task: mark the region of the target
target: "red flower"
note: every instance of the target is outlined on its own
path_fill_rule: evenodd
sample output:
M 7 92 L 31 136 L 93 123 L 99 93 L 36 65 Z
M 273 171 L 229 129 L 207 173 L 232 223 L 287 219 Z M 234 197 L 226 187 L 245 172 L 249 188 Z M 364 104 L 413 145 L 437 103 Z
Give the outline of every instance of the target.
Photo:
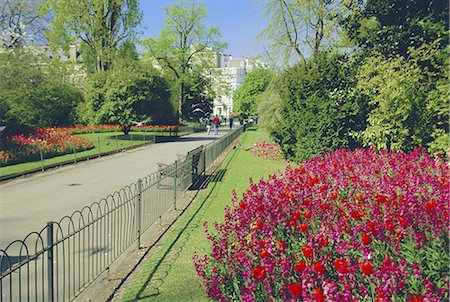
M 324 296 L 322 292 L 319 288 L 314 288 L 312 293 L 313 299 L 317 302 L 324 302 L 325 300 Z
M 264 266 L 256 266 L 253 270 L 253 278 L 258 281 L 265 279 L 266 275 L 266 267 Z
M 428 201 L 426 204 L 426 210 L 429 211 L 433 211 L 437 206 L 437 204 L 435 200 L 431 200 L 433 201 Z
M 243 210 L 245 210 L 247 207 L 245 202 L 244 201 L 240 201 L 239 203 L 239 207 Z
M 423 302 L 424 300 L 419 296 L 415 296 L 413 297 L 408 301 L 413 302 Z
M 306 223 L 302 223 L 298 228 L 301 232 L 306 232 L 308 229 L 308 225 Z
M 302 294 L 302 285 L 296 282 L 297 283 L 288 284 L 287 289 L 288 287 L 289 292 L 293 298 L 297 298 L 301 296 Z
M 376 196 L 376 202 L 379 203 L 383 203 L 387 201 L 387 197 L 383 195 L 380 195 Z
M 380 294 L 375 297 L 375 302 L 391 302 L 392 300 L 388 297 L 383 294 Z
M 368 245 L 372 242 L 372 238 L 367 233 L 363 233 L 362 236 L 361 240 L 364 245 Z
M 347 263 L 345 259 L 341 258 L 338 258 L 334 260 L 335 268 L 338 273 L 343 274 L 347 274 L 349 272 L 348 269 Z
M 302 252 L 304 256 L 308 259 L 311 259 L 313 256 L 313 249 L 310 247 L 306 245 L 302 247 Z
M 351 217 L 356 220 L 361 220 L 361 219 L 364 215 L 361 211 L 357 210 L 353 211 L 350 214 Z
M 303 213 L 304 218 L 308 219 L 312 217 L 310 216 L 312 216 L 310 211 L 309 210 L 305 210 Z
M 393 232 L 395 230 L 394 225 L 390 220 L 386 220 L 385 225 L 387 230 L 391 232 Z
M 292 217 L 289 221 L 289 226 L 294 228 L 297 227 L 297 221 L 296 219 Z
M 301 216 L 300 210 L 299 212 L 298 210 L 293 213 L 293 218 L 295 219 L 299 219 Z
M 260 247 L 264 247 L 266 244 L 267 243 L 263 240 L 259 240 L 258 243 L 258 244 Z
M 303 260 L 298 261 L 300 262 L 295 263 L 295 271 L 298 273 L 303 272 L 305 270 L 306 266 L 306 262 Z
M 371 264 L 368 262 L 363 262 L 360 266 L 361 270 L 365 275 L 369 275 L 373 273 L 373 269 Z
M 322 261 L 318 261 L 316 262 L 315 262 L 313 266 L 314 270 L 318 275 L 322 275 L 326 273 L 325 272 L 326 270 L 324 265 Z
M 262 221 L 257 221 L 255 227 L 257 230 L 261 230 L 264 226 L 264 222 Z
M 338 198 L 338 194 L 337 193 L 333 191 L 332 193 L 331 191 L 330 198 L 332 200 L 336 200 Z
M 319 239 L 319 243 L 323 246 L 328 246 L 329 242 L 327 237 L 324 235 Z
M 260 252 L 260 256 L 261 258 L 265 258 L 269 256 L 270 255 L 268 251 L 266 249 L 262 249 Z
M 284 251 L 286 248 L 286 243 L 282 240 L 278 240 L 276 246 L 277 244 L 277 248 L 281 251 Z

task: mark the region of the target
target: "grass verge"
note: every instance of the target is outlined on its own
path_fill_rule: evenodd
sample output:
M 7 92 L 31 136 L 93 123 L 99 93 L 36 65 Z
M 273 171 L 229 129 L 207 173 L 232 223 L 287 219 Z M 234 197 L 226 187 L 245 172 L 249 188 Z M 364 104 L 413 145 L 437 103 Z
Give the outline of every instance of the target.
M 126 136 L 121 132 L 105 132 L 101 133 L 76 134 L 92 141 L 94 145 L 93 149 L 63 155 L 50 158 L 46 158 L 42 161 L 27 162 L 3 167 L 0 168 L 0 176 L 5 176 L 32 171 L 40 168 L 70 161 L 74 161 L 77 159 L 104 154 L 126 149 L 135 146 L 147 143 L 154 140 L 154 136 L 170 136 L 174 134 L 167 132 L 131 132 Z M 178 136 L 188 134 L 185 132 L 179 132 Z
M 257 141 L 269 140 L 268 135 L 251 127 L 245 134 L 241 142 L 229 155 L 216 172 L 208 186 L 196 199 L 191 206 L 174 226 L 158 250 L 144 265 L 142 270 L 125 291 L 120 301 L 209 301 L 195 272 L 192 262 L 192 256 L 195 252 L 202 254 L 210 252 L 210 245 L 205 236 L 203 225 L 206 220 L 211 227 L 216 222 L 223 222 L 224 207 L 231 204 L 231 196 L 233 188 L 240 197 L 248 187 L 248 181 L 251 176 L 256 181 L 269 175 L 284 170 L 286 165 L 284 161 L 269 160 L 257 157 L 248 151 Z

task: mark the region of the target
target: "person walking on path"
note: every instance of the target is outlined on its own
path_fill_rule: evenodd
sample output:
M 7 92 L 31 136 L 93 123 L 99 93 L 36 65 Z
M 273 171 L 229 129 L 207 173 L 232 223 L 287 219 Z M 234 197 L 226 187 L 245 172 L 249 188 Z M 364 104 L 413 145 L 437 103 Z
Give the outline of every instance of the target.
M 211 126 L 212 120 L 211 122 L 211 117 L 208 117 L 206 123 L 207 132 L 208 136 L 210 134 Z
M 233 115 L 230 114 L 229 119 L 229 125 L 230 131 L 232 129 L 233 125 Z
M 219 120 L 218 116 L 216 115 L 213 120 L 214 126 L 214 134 L 217 135 L 218 135 L 218 129 L 220 121 Z

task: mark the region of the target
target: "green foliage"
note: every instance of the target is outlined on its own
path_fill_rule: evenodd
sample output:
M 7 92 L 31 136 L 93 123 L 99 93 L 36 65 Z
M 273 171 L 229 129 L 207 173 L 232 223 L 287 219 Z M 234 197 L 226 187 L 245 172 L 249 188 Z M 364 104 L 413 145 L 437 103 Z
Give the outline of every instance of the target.
M 234 91 L 233 98 L 234 111 L 241 115 L 257 115 L 257 100 L 260 94 L 264 92 L 267 88 L 272 78 L 273 73 L 268 70 L 264 69 L 257 69 L 246 75 L 244 82 L 241 87 Z
M 284 104 L 280 94 L 280 88 L 283 87 L 283 81 L 282 77 L 278 75 L 274 75 L 266 90 L 258 96 L 256 101 L 257 105 L 258 119 L 258 124 L 263 128 L 269 133 L 276 133 L 285 118 L 283 118 L 284 110 L 283 106 Z
M 82 94 L 75 86 L 71 84 L 70 77 L 64 65 L 58 64 L 43 56 L 33 53 L 33 49 L 16 49 L 16 50 L 0 54 L 0 124 L 7 126 L 5 132 L 9 134 L 33 131 L 37 127 L 60 126 L 71 125 L 74 119 L 73 109 L 82 99 Z
M 323 53 L 314 59 L 310 59 L 306 64 L 299 64 L 289 69 L 280 76 L 283 84 L 279 92 L 282 109 L 277 110 L 282 113 L 282 118 L 275 130 L 271 133 L 277 143 L 281 146 L 286 157 L 297 160 L 302 160 L 316 155 L 323 151 L 330 151 L 336 148 L 348 147 L 353 148 L 358 147 L 359 143 L 352 137 L 352 132 L 364 129 L 367 111 L 367 100 L 355 89 L 356 83 L 356 63 L 347 56 Z
M 414 0 L 370 0 L 351 2 L 353 13 L 343 18 L 341 23 L 347 30 L 347 35 L 354 40 L 356 44 L 367 52 L 372 53 L 378 53 L 386 55 L 393 55 L 398 54 L 406 57 L 409 47 L 417 48 L 424 43 L 431 43 L 437 39 L 441 40 L 440 48 L 443 49 L 448 45 L 449 11 L 449 2 L 445 0 L 430 1 Z M 359 6 L 355 3 L 359 2 Z
M 90 58 L 86 60 L 92 62 L 96 71 L 104 71 L 111 68 L 118 48 L 125 41 L 133 40 L 137 33 L 136 29 L 140 24 L 142 17 L 142 13 L 140 9 L 138 0 L 48 0 L 47 5 L 53 17 L 49 34 L 50 40 L 55 49 L 66 49 L 70 45 L 81 40 L 85 47 L 85 51 L 84 55 Z
M 96 73 L 89 78 L 86 84 L 85 91 L 85 102 L 81 104 L 78 109 L 78 114 L 81 121 L 88 124 L 99 124 L 106 123 L 119 124 L 122 128 L 125 134 L 127 134 L 134 122 L 149 121 L 160 124 L 173 122 L 173 109 L 170 103 L 170 95 L 167 82 L 153 69 L 135 63 L 117 66 L 109 71 Z
M 365 64 L 361 67 L 359 75 L 358 88 L 370 98 L 370 103 L 373 107 L 368 117 L 368 127 L 359 133 L 364 145 L 374 145 L 378 148 L 382 148 L 405 151 L 410 151 L 415 146 L 430 146 L 432 151 L 444 154 L 448 146 L 448 116 L 449 112 L 448 101 L 449 84 L 447 80 L 449 71 L 445 67 L 449 60 L 438 48 L 439 39 L 431 44 L 424 44 L 418 48 L 410 48 L 408 52 L 410 59 L 399 56 L 388 58 L 380 55 L 368 58 Z

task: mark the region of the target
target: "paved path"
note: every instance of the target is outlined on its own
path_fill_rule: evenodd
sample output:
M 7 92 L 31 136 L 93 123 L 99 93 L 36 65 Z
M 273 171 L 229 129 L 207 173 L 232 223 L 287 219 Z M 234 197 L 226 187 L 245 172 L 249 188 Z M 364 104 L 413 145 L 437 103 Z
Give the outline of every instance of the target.
M 48 221 L 59 221 L 60 218 L 95 202 L 118 190 L 157 170 L 157 163 L 164 163 L 169 164 L 176 160 L 178 155 L 184 155 L 189 151 L 201 145 L 205 145 L 218 137 L 212 134 L 196 133 L 181 138 L 175 142 L 160 143 L 97 159 L 91 160 L 22 178 L 0 184 L 0 249 L 3 249 L 14 240 L 21 239 L 32 231 L 40 231 Z M 222 136 L 227 131 L 222 127 L 218 136 Z

